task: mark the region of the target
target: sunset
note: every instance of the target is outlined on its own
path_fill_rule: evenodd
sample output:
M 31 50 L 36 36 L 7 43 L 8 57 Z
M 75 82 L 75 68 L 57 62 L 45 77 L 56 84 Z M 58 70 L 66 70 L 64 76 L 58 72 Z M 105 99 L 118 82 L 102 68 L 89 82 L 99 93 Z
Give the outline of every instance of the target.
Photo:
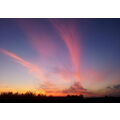
M 119 120 L 120 118 L 119 110 L 120 106 L 120 1 L 118 0 L 69 0 L 19 0 L 0 0 L 0 116 L 1 120 L 92 120 Z
M 85 97 L 100 97 L 107 96 L 120 97 L 120 40 L 120 19 L 72 19 L 44 19 L 40 18 L 36 19 L 17 19 L 0 19 L 0 93 L 9 92 L 23 94 L 27 92 L 31 92 L 36 95 L 41 94 L 41 95 L 52 96 L 82 95 Z

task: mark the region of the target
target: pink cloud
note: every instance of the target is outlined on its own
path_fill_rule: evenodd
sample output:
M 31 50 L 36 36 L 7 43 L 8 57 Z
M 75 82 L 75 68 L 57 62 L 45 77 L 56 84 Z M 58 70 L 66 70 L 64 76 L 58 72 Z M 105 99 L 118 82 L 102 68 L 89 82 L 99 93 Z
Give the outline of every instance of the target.
M 64 41 L 68 49 L 72 63 L 75 70 L 75 76 L 76 80 L 80 82 L 81 81 L 80 70 L 80 61 L 81 63 L 80 59 L 81 55 L 81 51 L 80 47 L 81 47 L 79 43 L 79 37 L 77 33 L 77 31 L 74 24 L 73 23 L 68 21 L 66 23 L 65 21 L 63 22 L 59 20 L 55 19 L 50 19 L 50 21 L 55 28 L 58 32 L 58 33 Z
M 47 83 L 48 81 L 44 74 L 46 72 L 44 70 L 39 68 L 37 65 L 30 63 L 30 62 L 23 59 L 15 54 L 4 49 L 0 48 L 0 52 L 14 59 L 16 63 L 18 63 L 27 69 L 30 74 L 37 78 L 42 80 Z
M 41 21 L 41 26 L 38 27 L 34 22 L 26 20 L 22 20 L 22 19 L 18 21 L 19 24 L 21 29 L 22 29 L 24 33 L 28 38 L 28 40 L 32 47 L 36 50 L 39 55 L 42 55 L 42 57 L 49 57 L 47 56 L 51 57 L 56 51 L 56 45 L 54 41 L 53 40 L 53 39 L 49 33 L 48 35 L 48 32 L 43 28 L 41 20 L 40 23 Z M 41 27 L 40 29 L 38 28 Z

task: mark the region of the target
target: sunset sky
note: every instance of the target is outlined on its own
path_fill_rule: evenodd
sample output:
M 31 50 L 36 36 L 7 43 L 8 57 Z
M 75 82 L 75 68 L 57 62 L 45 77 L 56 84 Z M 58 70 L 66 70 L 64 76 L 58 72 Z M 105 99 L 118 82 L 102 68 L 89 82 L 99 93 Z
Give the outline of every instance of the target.
M 71 95 L 77 95 L 82 94 L 85 96 L 100 96 L 109 95 L 120 96 L 120 19 L 0 19 L 0 92 L 8 92 L 8 91 L 24 93 L 24 92 L 31 91 L 35 93 L 40 93 L 48 95 L 60 96 Z

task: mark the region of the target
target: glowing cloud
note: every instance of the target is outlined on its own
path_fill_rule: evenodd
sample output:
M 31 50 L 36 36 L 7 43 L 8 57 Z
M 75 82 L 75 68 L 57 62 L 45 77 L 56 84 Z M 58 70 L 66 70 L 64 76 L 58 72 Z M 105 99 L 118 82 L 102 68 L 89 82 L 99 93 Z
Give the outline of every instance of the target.
M 31 75 L 32 74 L 34 77 L 44 80 L 44 82 L 47 82 L 47 80 L 45 76 L 44 75 L 44 71 L 35 65 L 21 58 L 13 53 L 1 48 L 0 47 L 0 52 L 14 59 L 15 61 L 16 62 L 20 64 L 26 68 L 27 68 L 27 69 Z
M 75 77 L 78 82 L 82 81 L 81 80 L 80 73 L 80 60 L 81 50 L 79 45 L 79 41 L 78 37 L 79 38 L 77 34 L 77 32 L 75 28 L 75 27 L 72 22 L 68 21 L 67 22 L 63 21 L 65 22 L 58 20 L 54 19 L 50 19 L 50 21 L 56 29 L 57 29 L 58 33 L 64 41 L 69 51 L 72 63 L 75 70 Z

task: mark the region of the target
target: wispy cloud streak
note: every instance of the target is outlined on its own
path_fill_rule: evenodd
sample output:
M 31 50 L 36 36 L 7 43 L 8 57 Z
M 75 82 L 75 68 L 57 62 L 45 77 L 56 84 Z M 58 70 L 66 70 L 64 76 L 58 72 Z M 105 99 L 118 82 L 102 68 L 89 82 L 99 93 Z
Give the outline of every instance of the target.
M 21 19 L 16 21 L 19 23 L 20 27 L 23 31 L 24 33 L 27 37 L 29 41 L 33 48 L 34 49 L 35 49 L 38 54 L 43 56 L 45 57 L 52 56 L 55 52 L 56 48 L 55 50 L 55 45 L 56 47 L 54 40 L 53 42 L 52 35 L 49 33 L 51 32 L 46 29 L 48 28 L 45 28 L 45 24 L 44 26 L 42 21 L 40 21 L 40 23 L 39 28 L 36 24 L 36 23 L 31 20 L 25 20 Z
M 47 82 L 47 80 L 45 76 L 44 75 L 44 70 L 39 68 L 39 67 L 34 64 L 30 63 L 30 62 L 23 59 L 15 54 L 4 49 L 0 48 L 0 52 L 14 59 L 16 63 L 19 63 L 20 64 L 27 69 L 29 73 L 33 75 L 35 77 L 41 79 L 45 82 Z
M 68 49 L 72 63 L 75 70 L 75 77 L 78 82 L 82 81 L 81 80 L 80 73 L 80 61 L 81 51 L 79 41 L 79 39 L 75 26 L 71 20 L 71 22 L 69 21 L 63 21 L 54 19 L 50 19 L 50 21 L 54 27 L 55 27 L 58 32 L 58 33 L 64 41 Z

